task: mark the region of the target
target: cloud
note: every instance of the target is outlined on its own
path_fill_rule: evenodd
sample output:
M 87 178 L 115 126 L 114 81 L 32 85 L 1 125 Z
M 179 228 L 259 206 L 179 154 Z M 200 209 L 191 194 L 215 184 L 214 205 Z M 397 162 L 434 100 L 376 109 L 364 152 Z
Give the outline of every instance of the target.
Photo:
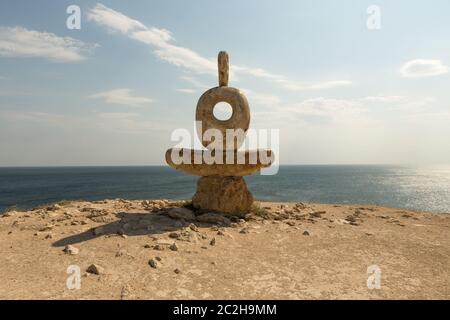
M 89 11 L 87 17 L 89 21 L 93 21 L 100 25 L 107 27 L 111 30 L 118 31 L 122 33 L 126 33 L 132 30 L 139 29 L 146 29 L 145 25 L 138 21 L 130 18 L 123 14 L 119 12 L 113 10 L 99 3 L 93 8 Z
M 449 72 L 449 67 L 445 65 L 442 61 L 438 60 L 426 59 L 417 59 L 406 62 L 401 68 L 400 72 L 403 77 L 410 78 L 418 78 L 434 76 L 444 74 Z
M 181 89 L 176 89 L 176 91 L 184 93 L 195 93 L 198 91 L 194 89 L 180 88 Z
M 299 115 L 304 116 L 326 117 L 333 118 L 343 118 L 354 117 L 366 111 L 366 110 L 358 100 L 344 99 L 333 99 L 321 97 L 318 97 L 305 100 L 298 104 L 294 106 L 289 108 L 289 110 Z
M 114 104 L 126 105 L 131 106 L 139 106 L 150 103 L 154 100 L 146 97 L 132 96 L 130 93 L 132 89 L 122 88 L 112 90 L 98 93 L 88 96 L 91 98 L 103 98 L 107 103 Z
M 323 89 L 328 89 L 338 87 L 351 85 L 353 82 L 346 80 L 320 81 L 312 82 L 300 82 L 291 80 L 282 75 L 271 73 L 263 69 L 259 68 L 253 68 L 238 66 L 233 66 L 235 70 L 239 73 L 248 74 L 256 77 L 270 80 L 279 84 L 286 89 L 294 91 L 314 90 Z
M 242 88 L 240 91 L 246 95 L 249 100 L 250 104 L 265 105 L 276 105 L 280 103 L 281 99 L 277 96 L 269 94 L 262 93 L 256 92 L 252 90 Z M 197 92 L 200 90 L 204 91 L 212 87 L 201 82 L 197 79 L 193 77 L 189 76 L 181 76 L 180 79 L 185 81 L 191 84 L 195 89 L 177 89 L 177 91 L 188 93 L 192 93 Z
M 69 37 L 60 37 L 52 33 L 42 32 L 31 30 L 21 27 L 0 27 L 0 56 L 15 57 L 39 57 L 62 62 L 67 62 L 83 60 L 85 58 L 84 54 L 91 52 L 97 45 L 87 44 L 79 40 Z
M 401 103 L 409 101 L 409 100 L 407 97 L 403 96 L 369 96 L 362 99 L 363 100 L 369 102 L 392 103 Z
M 246 95 L 248 99 L 250 104 L 263 105 L 268 105 L 272 106 L 277 105 L 281 103 L 281 99 L 278 96 L 274 95 L 256 92 L 248 89 L 241 89 L 242 92 Z
M 130 38 L 146 44 L 153 48 L 153 53 L 160 59 L 189 71 L 201 74 L 217 75 L 217 70 L 216 59 L 203 57 L 203 56 L 191 49 L 173 44 L 174 39 L 169 30 L 153 27 L 147 27 L 142 23 L 114 10 L 107 7 L 102 4 L 98 4 L 88 12 L 88 19 L 95 22 L 111 31 L 118 31 L 126 35 Z M 261 68 L 252 68 L 244 66 L 232 65 L 230 68 L 230 77 L 235 80 L 238 74 L 250 75 L 259 78 L 265 79 L 277 83 L 286 89 L 295 91 L 325 89 L 349 85 L 352 83 L 347 80 L 338 80 L 319 82 L 308 82 L 304 83 L 291 80 L 281 75 L 271 73 Z
M 201 82 L 197 79 L 193 77 L 187 76 L 181 76 L 180 79 L 189 83 L 195 87 L 197 89 L 205 90 L 210 88 L 211 86 L 205 84 Z

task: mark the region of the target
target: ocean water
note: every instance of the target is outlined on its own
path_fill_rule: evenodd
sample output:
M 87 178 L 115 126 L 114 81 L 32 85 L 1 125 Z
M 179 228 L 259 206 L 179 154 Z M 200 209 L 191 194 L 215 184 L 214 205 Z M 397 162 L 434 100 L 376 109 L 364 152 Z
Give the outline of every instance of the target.
M 374 204 L 400 208 L 405 208 L 435 212 L 450 213 L 450 169 L 426 168 L 416 168 L 392 166 L 347 165 L 343 166 L 323 165 L 302 165 L 300 166 L 281 166 L 278 174 L 271 176 L 254 175 L 245 178 L 249 188 L 257 200 L 286 201 L 295 201 L 346 204 Z M 155 199 L 159 198 L 178 199 L 188 199 L 194 195 L 197 177 L 187 175 L 164 166 L 148 166 L 144 167 L 68 167 L 0 168 L 0 212 L 11 206 L 27 208 L 63 200 L 92 200 L 121 198 L 132 199 Z

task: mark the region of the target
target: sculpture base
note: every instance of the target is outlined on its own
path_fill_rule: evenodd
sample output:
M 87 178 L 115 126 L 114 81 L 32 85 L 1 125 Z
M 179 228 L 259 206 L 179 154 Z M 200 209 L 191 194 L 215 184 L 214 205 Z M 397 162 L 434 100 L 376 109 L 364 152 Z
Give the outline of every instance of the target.
M 197 183 L 197 191 L 192 200 L 194 208 L 206 211 L 214 211 L 237 216 L 243 216 L 250 211 L 253 201 L 253 196 L 248 190 L 244 179 L 241 177 L 206 176 L 199 179 Z

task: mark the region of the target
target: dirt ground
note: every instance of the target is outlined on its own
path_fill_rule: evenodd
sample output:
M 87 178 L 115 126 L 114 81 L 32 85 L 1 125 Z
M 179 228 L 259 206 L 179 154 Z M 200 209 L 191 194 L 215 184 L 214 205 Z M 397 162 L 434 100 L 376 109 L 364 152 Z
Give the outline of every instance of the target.
M 364 205 L 335 205 L 261 202 L 243 219 L 207 213 L 199 215 L 189 209 L 188 203 L 164 200 L 136 201 L 118 199 L 92 202 L 65 202 L 28 211 L 12 211 L 0 216 L 0 299 L 423 299 L 450 299 L 450 215 L 426 213 Z

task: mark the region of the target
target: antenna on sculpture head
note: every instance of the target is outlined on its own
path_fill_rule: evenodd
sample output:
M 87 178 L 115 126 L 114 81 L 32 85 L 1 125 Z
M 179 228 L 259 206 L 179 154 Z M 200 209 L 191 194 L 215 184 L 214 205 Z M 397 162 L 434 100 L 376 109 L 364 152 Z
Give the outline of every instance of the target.
M 220 51 L 218 55 L 218 65 L 219 85 L 220 87 L 224 86 L 228 86 L 229 72 L 229 57 L 227 52 L 225 51 Z

